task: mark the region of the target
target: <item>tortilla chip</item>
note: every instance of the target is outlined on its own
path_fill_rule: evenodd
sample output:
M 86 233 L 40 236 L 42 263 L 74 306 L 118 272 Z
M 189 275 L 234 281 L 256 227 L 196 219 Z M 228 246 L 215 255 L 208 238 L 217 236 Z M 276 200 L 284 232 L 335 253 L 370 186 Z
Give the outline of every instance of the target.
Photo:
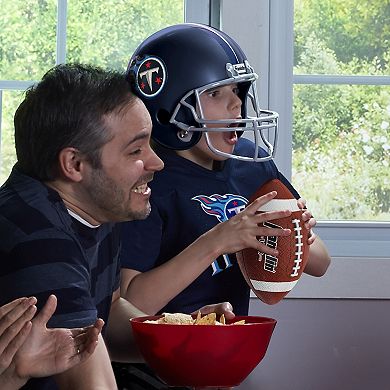
M 242 320 L 238 321 L 235 322 L 231 324 L 233 325 L 240 325 L 245 324 L 245 320 Z
M 191 324 L 195 323 L 191 315 L 180 313 L 163 313 L 164 317 L 162 317 L 163 319 L 163 323 L 170 324 Z
M 216 325 L 216 313 L 210 313 L 199 319 L 198 321 L 198 318 L 195 322 L 196 325 Z

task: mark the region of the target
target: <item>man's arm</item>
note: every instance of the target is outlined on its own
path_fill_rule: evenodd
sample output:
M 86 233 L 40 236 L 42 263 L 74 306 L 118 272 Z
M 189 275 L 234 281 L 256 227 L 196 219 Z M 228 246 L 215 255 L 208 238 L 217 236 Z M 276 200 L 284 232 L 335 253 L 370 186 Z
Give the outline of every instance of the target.
M 115 377 L 112 368 L 108 352 L 104 341 L 101 335 L 99 335 L 99 341 L 94 353 L 92 355 L 87 361 L 76 366 L 61 374 L 55 376 L 56 381 L 60 389 L 69 390 L 112 390 L 117 388 Z
M 119 289 L 113 294 L 113 298 L 107 327 L 105 337 L 110 356 L 113 361 L 120 362 L 142 362 L 143 360 L 134 341 L 130 322 L 130 318 L 147 315 L 138 309 L 123 298 L 120 297 L 120 291 Z

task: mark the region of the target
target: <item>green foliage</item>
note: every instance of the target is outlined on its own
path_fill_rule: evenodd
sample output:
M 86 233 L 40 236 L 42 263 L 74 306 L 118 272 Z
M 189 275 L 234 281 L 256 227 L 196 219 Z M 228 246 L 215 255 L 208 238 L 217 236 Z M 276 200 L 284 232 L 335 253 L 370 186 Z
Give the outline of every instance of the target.
M 362 85 L 296 85 L 294 89 L 293 150 L 293 182 L 307 198 L 318 219 L 390 220 L 390 88 L 386 86 Z M 342 74 L 389 75 L 390 65 L 390 1 L 367 1 L 337 0 L 328 1 L 296 0 L 295 74 Z
M 164 1 L 160 0 L 68 0 L 67 11 L 67 49 L 66 58 L 67 62 L 75 62 L 90 63 L 112 69 L 125 70 L 129 59 L 137 45 L 149 35 L 165 26 L 183 22 L 184 18 L 184 1 L 178 0 Z M 56 56 L 57 0 L 0 0 L 0 80 L 39 80 L 45 72 L 56 64 Z M 2 103 L 1 140 L 1 159 L 0 184 L 6 179 L 15 160 L 13 132 L 13 115 L 22 98 L 21 91 L 11 93 L 4 91 Z
M 388 133 L 390 118 L 390 100 L 389 91 L 377 90 L 377 100 L 373 103 L 366 104 L 364 114 L 348 128 L 340 129 L 337 137 L 326 142 L 320 137 L 305 148 L 294 149 L 293 179 L 295 184 L 309 201 L 311 210 L 315 210 L 316 218 L 333 220 L 343 219 L 390 220 L 390 137 Z
M 39 79 L 42 75 L 44 71 L 55 65 L 56 41 L 56 2 L 53 0 L 49 1 L 23 0 L 0 0 L 1 11 L 0 16 L 0 79 L 4 80 L 30 80 Z
M 390 0 L 364 0 L 360 1 L 354 0 L 295 0 L 295 30 L 296 36 L 295 65 L 301 65 L 301 55 L 305 50 L 306 38 L 313 33 L 320 38 L 326 48 L 334 52 L 338 61 L 347 63 L 356 58 L 370 62 L 378 58 L 381 67 L 386 67 L 386 61 L 384 57 L 388 51 L 390 40 Z
M 152 33 L 168 25 L 183 22 L 184 17 L 183 6 L 183 1 L 170 1 L 168 7 L 166 1 L 144 0 L 121 1 L 115 0 L 96 1 L 84 0 L 75 2 L 69 2 L 68 35 L 68 53 L 67 60 L 71 62 L 90 62 L 105 67 L 117 69 L 125 69 L 131 55 L 139 43 Z

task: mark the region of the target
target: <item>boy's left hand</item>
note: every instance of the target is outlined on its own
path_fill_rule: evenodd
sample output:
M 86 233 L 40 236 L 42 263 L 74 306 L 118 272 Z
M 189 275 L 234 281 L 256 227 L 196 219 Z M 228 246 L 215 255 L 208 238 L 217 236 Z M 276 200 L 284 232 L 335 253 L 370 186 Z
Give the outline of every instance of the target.
M 304 211 L 302 215 L 302 218 L 304 222 L 304 226 L 309 230 L 308 244 L 310 245 L 314 242 L 316 238 L 316 234 L 313 232 L 312 228 L 316 225 L 316 221 L 311 212 L 307 209 L 306 204 L 306 200 L 303 198 L 299 198 L 297 201 L 298 207 Z
M 204 315 L 209 314 L 214 312 L 219 315 L 225 314 L 224 315 L 226 319 L 233 319 L 235 316 L 232 305 L 228 302 L 223 302 L 221 303 L 213 304 L 204 306 L 199 309 L 193 313 L 191 314 L 195 314 L 200 310 L 201 314 Z

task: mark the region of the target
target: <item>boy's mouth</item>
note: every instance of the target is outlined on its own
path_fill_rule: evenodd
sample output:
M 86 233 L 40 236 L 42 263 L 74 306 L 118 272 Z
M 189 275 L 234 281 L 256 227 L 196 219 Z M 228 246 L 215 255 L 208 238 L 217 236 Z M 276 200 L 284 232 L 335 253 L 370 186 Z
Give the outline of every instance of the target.
M 225 141 L 229 144 L 233 145 L 237 142 L 238 138 L 236 131 L 232 131 L 228 132 L 225 132 Z
M 231 123 L 226 126 L 229 128 L 234 128 L 238 127 L 239 124 L 237 123 Z

